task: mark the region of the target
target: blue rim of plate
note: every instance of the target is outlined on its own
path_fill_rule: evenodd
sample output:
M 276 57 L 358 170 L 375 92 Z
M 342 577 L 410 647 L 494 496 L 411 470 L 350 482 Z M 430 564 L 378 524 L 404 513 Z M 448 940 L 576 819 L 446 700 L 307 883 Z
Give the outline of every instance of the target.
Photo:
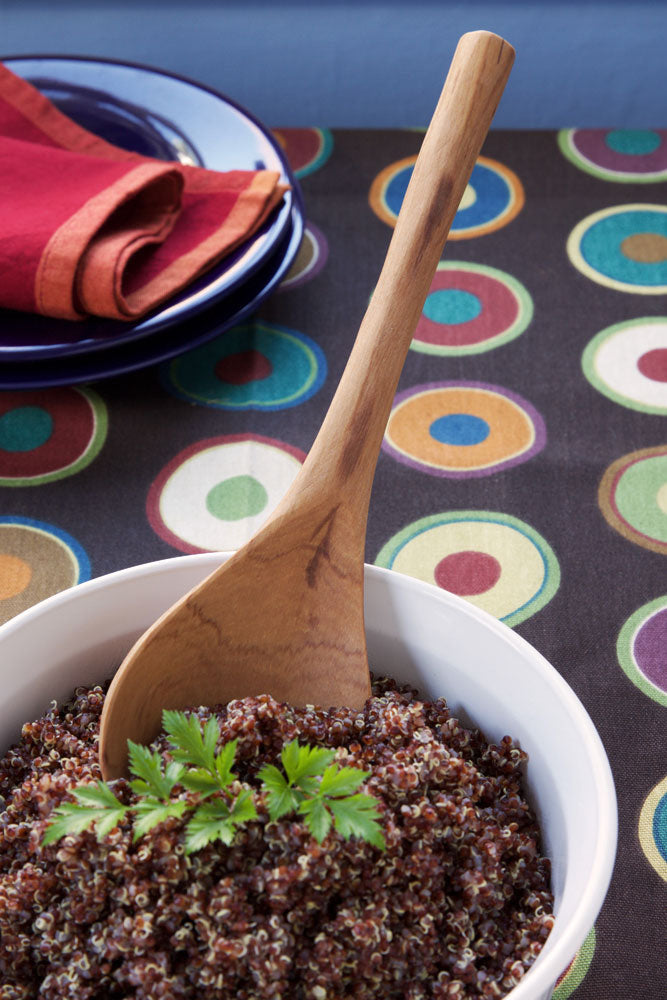
M 301 195 L 297 189 L 289 230 L 284 235 L 273 257 L 240 288 L 227 297 L 224 302 L 199 313 L 184 323 L 143 338 L 135 343 L 96 352 L 48 360 L 25 360 L 0 366 L 0 390 L 30 389 L 90 382 L 127 374 L 169 360 L 214 338 L 247 318 L 275 290 L 287 273 L 297 254 L 304 232 L 304 216 Z
M 298 185 L 279 143 L 257 118 L 237 102 L 211 88 L 183 76 L 135 63 L 82 56 L 23 55 L 2 57 L 2 63 L 40 88 L 68 115 L 110 141 L 156 158 L 178 160 L 215 169 L 277 169 L 292 188 L 265 224 L 252 238 L 157 311 L 133 324 L 93 318 L 78 323 L 5 310 L 0 327 L 0 361 L 21 361 L 62 357 L 116 349 L 186 321 L 232 295 L 273 257 L 286 232 L 294 228 L 294 213 L 304 214 Z M 236 149 L 241 141 L 248 145 L 243 162 L 238 162 Z M 186 122 L 178 122 L 179 102 L 186 107 Z M 231 140 L 226 148 L 222 143 L 221 121 Z M 211 115 L 216 116 L 216 129 L 210 127 Z

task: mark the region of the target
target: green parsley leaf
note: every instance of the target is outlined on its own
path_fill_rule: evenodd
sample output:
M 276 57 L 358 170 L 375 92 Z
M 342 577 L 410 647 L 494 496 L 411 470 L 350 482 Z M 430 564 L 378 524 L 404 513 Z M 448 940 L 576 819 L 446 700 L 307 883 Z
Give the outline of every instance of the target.
M 251 792 L 242 791 L 230 808 L 222 798 L 210 799 L 200 805 L 186 826 L 185 850 L 187 854 L 200 850 L 209 843 L 220 840 L 228 846 L 232 843 L 238 826 L 257 816 Z
M 288 813 L 296 810 L 303 798 L 303 794 L 290 787 L 284 775 L 273 765 L 267 764 L 262 767 L 258 773 L 258 777 L 266 793 L 267 804 L 271 821 L 275 821 Z
M 330 829 L 332 822 L 332 817 L 328 810 L 324 798 L 319 797 L 306 798 L 301 802 L 297 811 L 305 817 L 306 824 L 314 838 L 320 843 L 324 840 Z
M 163 772 L 163 761 L 161 756 L 157 751 L 151 752 L 149 748 L 128 739 L 129 771 L 137 777 L 130 784 L 133 791 L 139 795 L 148 795 L 161 799 L 169 798 L 175 784 L 180 781 L 184 768 L 179 764 L 173 761 Z
M 184 785 L 190 790 L 198 792 L 205 796 L 209 795 L 216 791 L 224 791 L 237 777 L 232 771 L 238 740 L 234 739 L 223 746 L 220 752 L 214 757 L 212 768 L 191 768 L 186 771 L 182 780 Z
M 376 799 L 363 793 L 359 793 L 346 798 L 335 798 L 327 800 L 327 804 L 333 815 L 336 830 L 347 840 L 352 836 L 357 836 L 381 849 L 385 849 L 386 845 L 381 825 L 378 821 L 380 814 L 378 803 Z
M 280 756 L 290 784 L 298 785 L 305 790 L 311 790 L 310 784 L 307 779 L 321 776 L 326 767 L 331 764 L 335 756 L 335 751 L 329 749 L 300 745 L 296 739 L 284 746 Z
M 322 795 L 334 797 L 348 796 L 354 794 L 369 776 L 371 772 L 345 766 L 341 767 L 334 764 L 327 767 L 322 776 L 319 790 Z
M 237 776 L 233 773 L 231 769 L 234 763 L 238 743 L 238 739 L 235 738 L 224 745 L 215 758 L 215 772 L 217 776 L 220 788 L 223 789 L 229 785 Z
M 215 749 L 220 736 L 219 723 L 215 717 L 209 718 L 203 728 L 197 716 L 193 713 L 188 716 L 183 711 L 163 710 L 163 726 L 172 748 L 172 754 L 175 760 L 211 771 L 215 768 Z
M 209 772 L 203 768 L 187 769 L 182 777 L 182 784 L 189 790 L 201 793 L 204 797 L 220 790 L 220 786 L 218 780 Z
M 117 798 L 109 786 L 105 782 L 99 781 L 94 785 L 85 785 L 72 791 L 77 802 L 64 802 L 54 810 L 42 839 L 42 845 L 49 845 L 65 836 L 78 834 L 92 828 L 100 840 L 121 822 L 128 810 Z
M 181 800 L 163 801 L 150 797 L 145 797 L 133 807 L 137 817 L 133 825 L 133 842 L 157 825 L 172 816 L 180 818 L 187 807 L 187 803 Z
M 238 825 L 257 818 L 257 813 L 252 792 L 248 790 L 242 790 L 236 798 L 230 810 L 230 817 L 235 824 Z

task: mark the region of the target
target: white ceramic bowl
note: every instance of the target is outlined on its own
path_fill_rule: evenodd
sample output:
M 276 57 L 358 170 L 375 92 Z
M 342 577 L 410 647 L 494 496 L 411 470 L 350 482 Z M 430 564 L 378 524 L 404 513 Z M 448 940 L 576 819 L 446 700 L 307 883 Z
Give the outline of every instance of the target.
M 366 566 L 366 623 L 371 666 L 417 687 L 427 698 L 446 697 L 453 713 L 482 729 L 491 741 L 511 734 L 528 753 L 527 787 L 543 828 L 545 851 L 552 861 L 556 919 L 553 931 L 535 965 L 509 995 L 512 1000 L 546 1000 L 593 925 L 607 891 L 615 855 L 617 828 L 616 796 L 606 754 L 590 718 L 569 686 L 539 653 L 507 627 L 465 601 L 431 586 L 391 571 Z M 64 591 L 17 616 L 0 628 L 0 751 L 17 739 L 22 723 L 39 717 L 52 699 L 65 700 L 77 685 L 98 683 L 109 677 L 137 636 L 171 604 L 218 565 L 224 554 L 209 553 L 170 559 L 123 570 Z

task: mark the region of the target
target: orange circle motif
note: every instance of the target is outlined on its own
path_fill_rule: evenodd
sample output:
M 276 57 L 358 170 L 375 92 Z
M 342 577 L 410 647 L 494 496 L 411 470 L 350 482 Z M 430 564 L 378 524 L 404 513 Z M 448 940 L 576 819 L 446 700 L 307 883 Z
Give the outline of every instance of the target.
M 24 560 L 17 556 L 7 553 L 0 553 L 0 600 L 12 598 L 22 593 L 28 586 L 32 577 L 32 569 Z

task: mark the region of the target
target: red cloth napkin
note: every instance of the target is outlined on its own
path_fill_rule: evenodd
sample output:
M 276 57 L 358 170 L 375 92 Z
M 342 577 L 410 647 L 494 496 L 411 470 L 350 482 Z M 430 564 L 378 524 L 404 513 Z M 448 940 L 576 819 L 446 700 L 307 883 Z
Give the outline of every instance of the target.
M 0 63 L 0 307 L 71 319 L 94 315 L 133 321 L 168 299 L 254 233 L 287 191 L 277 171 L 214 171 L 151 159 L 119 149 L 75 124 L 37 90 Z

